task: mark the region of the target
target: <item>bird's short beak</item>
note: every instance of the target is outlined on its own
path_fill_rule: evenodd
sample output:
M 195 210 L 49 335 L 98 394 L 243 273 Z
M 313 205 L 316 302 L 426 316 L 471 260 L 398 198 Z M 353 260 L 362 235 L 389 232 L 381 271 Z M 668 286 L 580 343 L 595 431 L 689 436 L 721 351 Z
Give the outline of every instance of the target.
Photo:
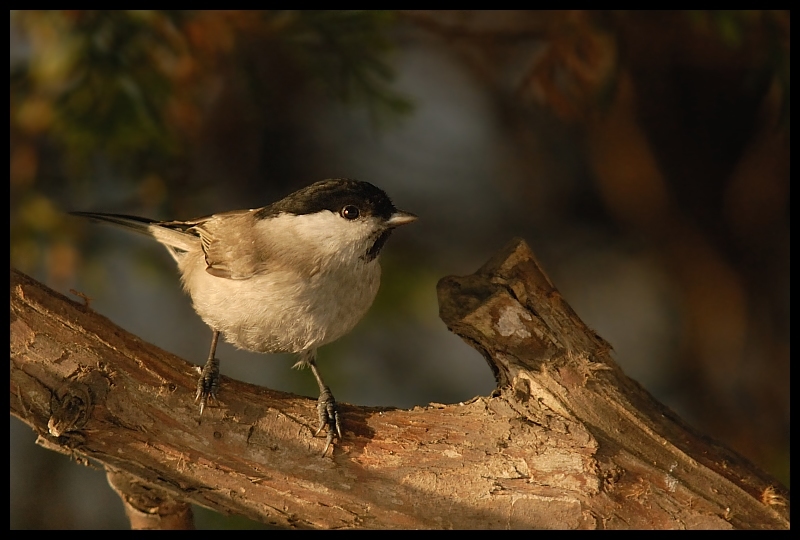
M 391 228 L 410 223 L 416 220 L 417 216 L 413 214 L 401 211 L 397 211 L 391 215 L 386 224 Z

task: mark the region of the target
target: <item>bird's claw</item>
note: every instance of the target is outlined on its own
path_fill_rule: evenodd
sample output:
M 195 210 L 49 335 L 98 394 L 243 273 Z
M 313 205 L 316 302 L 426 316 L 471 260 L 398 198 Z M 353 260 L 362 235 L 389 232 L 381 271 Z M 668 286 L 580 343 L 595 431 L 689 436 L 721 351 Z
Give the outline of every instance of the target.
M 197 384 L 195 403 L 200 402 L 200 416 L 202 416 L 205 406 L 216 400 L 217 396 L 217 391 L 219 387 L 219 361 L 216 357 L 209 360 L 203 368 L 198 368 L 200 375 Z
M 328 429 L 326 444 L 322 454 L 324 456 L 333 442 L 335 437 L 341 440 L 342 437 L 337 404 L 329 388 L 326 386 L 321 393 L 318 400 L 317 410 L 320 424 L 314 436 L 318 435 L 326 425 Z

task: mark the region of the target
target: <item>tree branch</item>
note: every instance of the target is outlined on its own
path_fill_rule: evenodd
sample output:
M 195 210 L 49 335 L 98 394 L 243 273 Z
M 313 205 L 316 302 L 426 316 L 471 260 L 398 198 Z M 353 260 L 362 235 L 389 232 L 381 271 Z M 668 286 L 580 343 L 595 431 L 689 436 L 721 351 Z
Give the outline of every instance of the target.
M 420 407 L 408 410 L 341 405 L 344 439 L 327 458 L 319 457 L 326 440 L 314 437 L 317 401 L 224 379 L 219 394 L 220 407 L 209 408 L 199 423 L 194 402 L 195 367 L 125 332 L 103 317 L 13 270 L 11 274 L 11 412 L 37 430 L 39 444 L 135 477 L 140 482 L 183 501 L 277 525 L 310 528 L 789 528 L 788 491 L 741 457 L 693 431 L 624 374 L 609 356 L 610 346 L 580 321 L 550 282 L 523 241 L 516 239 L 472 276 L 443 278 L 438 285 L 441 315 L 449 328 L 483 353 L 500 383 L 493 395 L 461 404 Z

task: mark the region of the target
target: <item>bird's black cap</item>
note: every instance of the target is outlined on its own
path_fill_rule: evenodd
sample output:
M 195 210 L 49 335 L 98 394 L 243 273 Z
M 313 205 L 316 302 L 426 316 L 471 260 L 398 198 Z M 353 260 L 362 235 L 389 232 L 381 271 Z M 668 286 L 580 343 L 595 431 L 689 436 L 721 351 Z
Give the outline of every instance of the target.
M 301 189 L 257 211 L 254 216 L 258 220 L 284 213 L 298 215 L 311 214 L 326 210 L 336 213 L 341 211 L 345 206 L 350 205 L 356 206 L 362 215 L 379 217 L 388 220 L 397 210 L 386 193 L 379 188 L 367 182 L 350 179 L 331 179 L 320 181 Z

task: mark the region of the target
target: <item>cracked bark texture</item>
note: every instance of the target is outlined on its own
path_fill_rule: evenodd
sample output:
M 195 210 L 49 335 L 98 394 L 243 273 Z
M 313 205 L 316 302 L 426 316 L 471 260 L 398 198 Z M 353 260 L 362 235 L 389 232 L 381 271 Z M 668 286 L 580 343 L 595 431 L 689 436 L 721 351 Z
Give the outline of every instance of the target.
M 217 407 L 208 409 L 199 423 L 194 398 L 196 374 L 192 365 L 129 334 L 101 316 L 17 272 L 11 272 L 11 413 L 29 424 L 39 435 L 38 444 L 72 455 L 78 462 L 102 464 L 112 478 L 124 473 L 138 487 L 155 490 L 160 500 L 189 502 L 285 527 L 308 528 L 789 528 L 789 492 L 739 455 L 695 432 L 621 371 L 610 356 L 610 345 L 583 324 L 548 279 L 523 240 L 514 240 L 472 276 L 443 278 L 438 286 L 441 317 L 450 329 L 482 353 L 495 373 L 499 386 L 491 396 L 451 405 L 433 404 L 408 410 L 341 405 L 344 439 L 328 457 L 320 457 L 325 437 L 315 438 L 316 401 L 223 378 Z

